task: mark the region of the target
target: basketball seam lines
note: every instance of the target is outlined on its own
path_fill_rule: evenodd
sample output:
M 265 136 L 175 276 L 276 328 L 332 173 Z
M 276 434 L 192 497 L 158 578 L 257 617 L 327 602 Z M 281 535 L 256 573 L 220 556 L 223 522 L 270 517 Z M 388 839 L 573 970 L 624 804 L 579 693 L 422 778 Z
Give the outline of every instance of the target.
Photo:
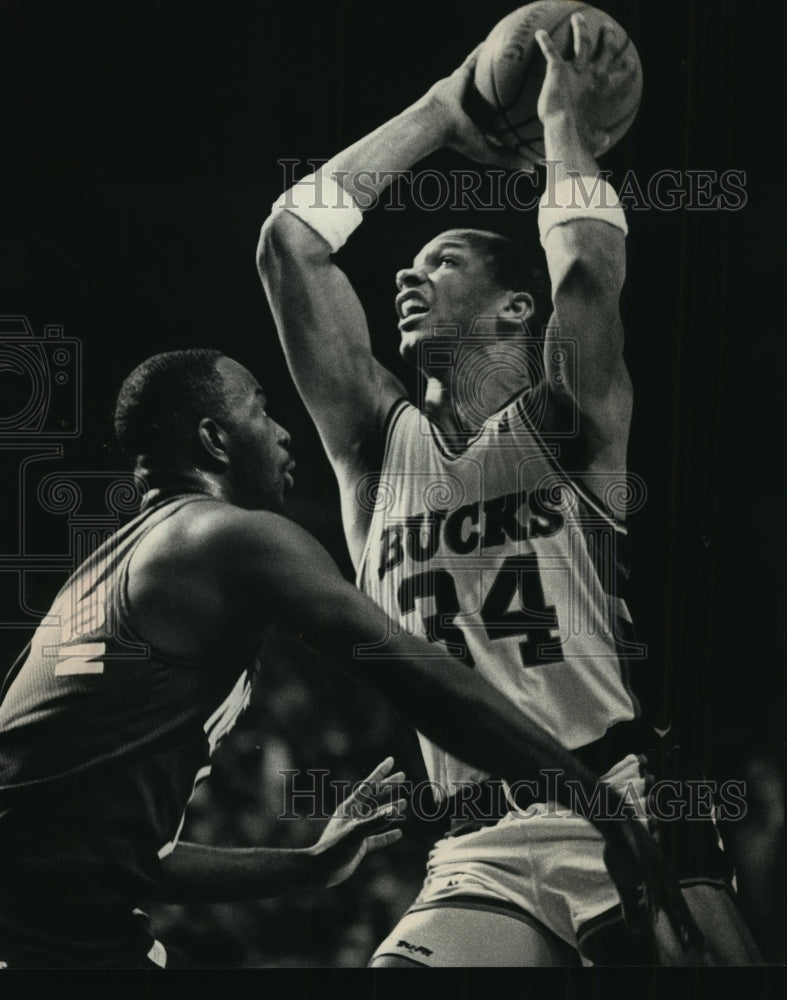
M 620 48 L 620 50 L 613 55 L 611 61 L 618 59 L 624 53 L 631 43 L 632 41 L 631 37 L 627 35 L 626 43 Z

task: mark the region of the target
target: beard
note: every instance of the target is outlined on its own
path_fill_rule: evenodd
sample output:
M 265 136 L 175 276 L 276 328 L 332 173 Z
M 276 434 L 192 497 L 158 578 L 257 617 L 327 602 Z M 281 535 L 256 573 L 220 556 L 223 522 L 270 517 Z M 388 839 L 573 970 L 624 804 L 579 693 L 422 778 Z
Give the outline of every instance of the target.
M 263 467 L 260 463 L 239 458 L 233 465 L 232 494 L 234 504 L 248 510 L 263 510 L 279 513 L 283 512 L 283 485 L 279 477 Z

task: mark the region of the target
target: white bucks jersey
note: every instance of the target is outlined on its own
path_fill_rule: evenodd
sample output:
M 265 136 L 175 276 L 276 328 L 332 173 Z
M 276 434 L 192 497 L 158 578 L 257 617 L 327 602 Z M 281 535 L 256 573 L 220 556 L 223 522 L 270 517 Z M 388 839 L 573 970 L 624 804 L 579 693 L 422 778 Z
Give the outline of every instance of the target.
M 621 478 L 592 492 L 576 483 L 558 464 L 559 439 L 541 440 L 526 409 L 536 397 L 525 393 L 488 420 L 479 434 L 460 455 L 452 455 L 435 426 L 413 405 L 401 400 L 389 417 L 382 477 L 359 485 L 358 501 L 373 504 L 371 525 L 358 573 L 358 583 L 405 631 L 427 637 L 436 656 L 456 656 L 456 669 L 475 669 L 519 708 L 571 750 L 599 739 L 612 724 L 637 717 L 640 706 L 629 689 L 626 660 L 640 657 L 621 590 L 623 526 L 608 511 L 618 491 L 627 489 Z M 430 778 L 450 793 L 452 782 L 480 779 L 481 774 L 419 737 Z M 385 636 L 377 647 L 360 650 L 361 655 L 385 655 Z

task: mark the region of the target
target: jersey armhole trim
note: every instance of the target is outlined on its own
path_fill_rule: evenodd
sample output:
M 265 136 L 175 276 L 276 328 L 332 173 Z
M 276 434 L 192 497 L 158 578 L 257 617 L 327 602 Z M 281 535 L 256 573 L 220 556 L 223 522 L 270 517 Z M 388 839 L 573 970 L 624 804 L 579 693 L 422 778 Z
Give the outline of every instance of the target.
M 384 421 L 382 429 L 382 435 L 384 443 L 383 460 L 382 470 L 385 466 L 390 446 L 390 439 L 395 425 L 405 408 L 413 404 L 405 397 L 398 397 L 392 404 Z
M 382 429 L 382 435 L 384 443 L 382 459 L 379 474 L 382 478 L 387 465 L 394 429 L 406 409 L 413 406 L 406 397 L 399 397 L 392 404 L 385 418 Z M 355 577 L 355 585 L 361 590 L 361 579 L 365 570 L 371 534 L 373 513 L 368 532 L 366 537 Z
M 132 548 L 124 557 L 118 569 L 118 582 L 117 599 L 118 611 L 122 617 L 124 631 L 131 640 L 147 649 L 151 657 L 168 666 L 196 669 L 204 669 L 210 666 L 210 660 L 198 661 L 185 658 L 180 659 L 164 653 L 140 634 L 135 624 L 135 617 L 128 592 L 129 567 L 141 541 L 153 530 L 192 501 L 215 500 L 200 493 L 168 498 L 163 501 L 167 506 L 171 504 L 173 509 L 163 511 L 164 515 L 148 528 L 136 541 Z M 152 507 L 147 512 L 163 512 Z
M 546 460 L 553 468 L 557 474 L 569 482 L 579 495 L 582 500 L 610 523 L 614 530 L 621 534 L 625 535 L 629 532 L 624 521 L 614 515 L 605 502 L 599 497 L 583 482 L 581 483 L 564 469 L 545 442 L 539 429 L 535 427 L 529 418 L 521 397 L 514 404 L 517 413 L 523 424 L 533 436 Z

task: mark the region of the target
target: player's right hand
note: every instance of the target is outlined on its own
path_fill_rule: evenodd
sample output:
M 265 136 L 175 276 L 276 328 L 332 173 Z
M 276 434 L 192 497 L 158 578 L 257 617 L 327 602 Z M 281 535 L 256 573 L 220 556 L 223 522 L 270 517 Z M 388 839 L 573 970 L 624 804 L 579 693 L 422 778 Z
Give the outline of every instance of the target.
M 476 62 L 482 46 L 480 44 L 451 75 L 435 83 L 420 101 L 431 111 L 436 126 L 442 132 L 442 143 L 445 147 L 454 149 L 476 162 L 489 166 L 503 167 L 507 170 L 533 172 L 536 166 L 531 157 L 503 147 L 490 141 L 473 121 L 468 112 L 474 89 L 473 79 Z
M 554 41 L 544 29 L 538 29 L 534 36 L 546 61 L 546 72 L 538 102 L 538 116 L 544 124 L 550 117 L 568 113 L 576 116 L 587 148 L 595 157 L 605 152 L 611 137 L 603 130 L 590 130 L 586 123 L 593 119 L 592 106 L 608 99 L 619 90 L 629 87 L 633 68 L 606 45 L 602 45 L 599 57 L 592 57 L 593 48 L 586 19 L 578 13 L 571 16 L 574 48 L 573 59 L 563 59 Z

